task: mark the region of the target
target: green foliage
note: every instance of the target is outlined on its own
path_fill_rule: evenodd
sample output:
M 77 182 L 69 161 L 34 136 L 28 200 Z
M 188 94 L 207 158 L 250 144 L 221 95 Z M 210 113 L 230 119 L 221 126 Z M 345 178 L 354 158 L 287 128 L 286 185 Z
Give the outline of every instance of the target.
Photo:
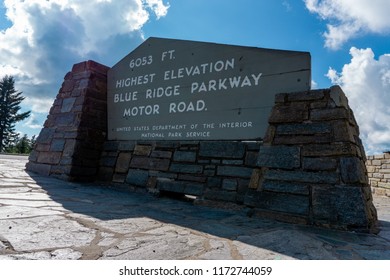
M 10 140 L 13 140 L 9 142 L 4 150 L 5 152 L 10 153 L 25 154 L 29 154 L 33 149 L 36 140 L 35 135 L 30 139 L 28 138 L 27 134 L 24 134 L 20 139 L 19 135 L 17 135 Z
M 0 81 L 0 153 L 10 148 L 15 141 L 18 136 L 15 132 L 15 124 L 29 117 L 31 112 L 29 111 L 22 113 L 18 113 L 21 108 L 20 103 L 26 98 L 22 96 L 22 92 L 17 92 L 14 87 L 15 79 L 11 76 L 4 76 Z

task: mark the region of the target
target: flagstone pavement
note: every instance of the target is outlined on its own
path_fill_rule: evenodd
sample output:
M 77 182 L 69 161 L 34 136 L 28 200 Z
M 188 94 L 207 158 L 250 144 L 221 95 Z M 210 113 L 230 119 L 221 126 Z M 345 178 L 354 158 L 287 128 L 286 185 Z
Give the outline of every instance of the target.
M 121 260 L 134 259 L 252 259 L 320 259 L 324 260 L 351 259 L 390 260 L 390 198 L 375 196 L 374 201 L 378 211 L 380 231 L 377 235 L 323 229 L 309 226 L 287 224 L 265 219 L 247 217 L 245 211 L 224 210 L 194 205 L 190 202 L 166 197 L 157 197 L 150 194 L 137 192 L 127 192 L 97 184 L 87 184 L 71 183 L 26 172 L 24 168 L 28 157 L 0 155 L 0 260 L 25 259 L 73 259 L 117 259 Z

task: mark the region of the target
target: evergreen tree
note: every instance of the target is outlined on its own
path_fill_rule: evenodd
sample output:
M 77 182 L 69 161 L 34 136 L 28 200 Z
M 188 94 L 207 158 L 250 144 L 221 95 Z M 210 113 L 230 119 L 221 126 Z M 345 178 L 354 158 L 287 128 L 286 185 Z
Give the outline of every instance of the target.
M 15 151 L 16 153 L 25 154 L 29 154 L 31 151 L 31 142 L 28 138 L 27 134 L 24 134 L 24 136 L 18 140 L 18 141 L 15 146 Z
M 3 152 L 7 146 L 14 140 L 15 136 L 15 124 L 29 117 L 31 112 L 29 111 L 22 113 L 18 113 L 21 108 L 20 103 L 26 98 L 22 96 L 22 92 L 17 92 L 14 87 L 15 79 L 11 76 L 4 76 L 0 81 L 0 152 Z

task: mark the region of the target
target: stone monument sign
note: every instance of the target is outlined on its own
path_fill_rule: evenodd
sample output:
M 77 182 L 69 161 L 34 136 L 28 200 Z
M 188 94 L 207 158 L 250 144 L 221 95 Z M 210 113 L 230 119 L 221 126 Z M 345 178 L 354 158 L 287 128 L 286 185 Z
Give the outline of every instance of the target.
M 266 217 L 288 222 L 357 231 L 376 232 L 377 217 L 367 176 L 365 152 L 359 136 L 359 128 L 345 95 L 340 87 L 310 90 L 310 54 L 303 52 L 272 50 L 177 40 L 150 38 L 111 68 L 92 61 L 75 64 L 67 74 L 55 100 L 26 167 L 29 171 L 69 180 L 88 181 L 98 180 L 123 184 L 124 188 L 145 190 L 155 193 L 170 193 L 195 196 L 197 204 L 244 210 L 253 217 Z
M 309 90 L 311 81 L 310 54 L 306 52 L 284 51 L 189 41 L 155 38 L 150 38 L 142 44 L 108 71 L 108 140 L 197 140 L 258 139 L 263 138 L 268 125 L 267 121 L 274 102 L 274 97 L 277 93 Z

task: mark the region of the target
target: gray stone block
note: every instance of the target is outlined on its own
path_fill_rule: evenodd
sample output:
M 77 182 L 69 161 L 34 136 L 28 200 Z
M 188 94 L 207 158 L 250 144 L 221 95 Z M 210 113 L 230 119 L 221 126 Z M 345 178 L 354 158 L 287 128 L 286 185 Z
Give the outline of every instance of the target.
M 50 144 L 52 140 L 55 133 L 55 129 L 53 128 L 43 128 L 40 133 L 37 139 L 37 143 L 46 144 Z
M 172 152 L 170 151 L 153 151 L 151 155 L 151 157 L 160 158 L 165 158 L 170 159 L 172 156 Z
M 53 139 L 52 143 L 51 144 L 50 151 L 61 152 L 64 150 L 65 143 L 65 139 Z
M 143 145 L 136 145 L 134 151 L 134 155 L 145 156 L 149 156 L 152 150 L 152 147 L 151 146 Z
M 184 164 L 172 163 L 170 169 L 168 169 L 172 172 L 183 173 L 197 174 L 201 174 L 203 170 L 203 167 L 200 165 L 188 164 Z
M 192 151 L 175 151 L 174 155 L 173 160 L 179 162 L 189 162 L 193 163 L 196 162 L 196 152 Z
M 363 162 L 359 159 L 355 157 L 344 157 L 340 159 L 340 164 L 341 176 L 344 183 L 368 183 L 368 179 L 366 174 L 365 171 L 365 167 Z
M 167 180 L 158 180 L 157 183 L 157 188 L 161 191 L 165 191 L 184 194 L 199 196 L 201 196 L 203 193 L 204 188 L 203 184 L 189 182 L 173 181 Z
M 348 104 L 348 100 L 340 87 L 340 86 L 335 85 L 337 86 L 332 86 L 330 89 L 330 97 L 338 108 L 339 107 L 349 108 Z
M 128 173 L 125 182 L 131 185 L 132 185 L 144 187 L 146 186 L 149 178 L 149 172 L 144 170 L 138 170 L 130 169 Z
M 215 170 L 204 170 L 203 173 L 205 176 L 214 176 L 215 174 Z
M 269 118 L 269 123 L 271 124 L 286 123 L 291 123 L 307 121 L 309 118 L 309 109 L 308 104 L 307 104 L 303 102 L 294 102 L 288 105 L 282 105 L 278 104 L 274 106 L 271 112 L 271 114 Z
M 312 121 L 326 121 L 330 120 L 347 119 L 350 117 L 349 112 L 346 108 L 340 107 L 339 108 L 335 108 L 317 109 L 312 110 L 310 116 Z
M 267 191 L 295 194 L 305 195 L 309 195 L 309 185 L 301 183 L 289 182 L 281 181 L 265 180 L 262 185 L 262 190 Z
M 332 128 L 331 124 L 327 123 L 301 123 L 297 124 L 282 124 L 277 126 L 276 133 L 280 135 L 306 135 L 323 134 L 330 133 L 332 132 Z
M 204 197 L 206 199 L 211 200 L 218 201 L 235 202 L 237 197 L 237 193 L 235 192 L 226 191 L 216 190 L 211 190 L 209 189 L 205 192 Z
M 156 148 L 178 148 L 180 144 L 179 143 L 178 141 L 156 141 L 155 144 Z
M 26 165 L 26 170 L 29 171 L 40 174 L 46 176 L 50 175 L 51 169 L 52 166 L 48 164 L 41 164 L 32 162 L 28 162 Z
M 225 159 L 227 160 L 222 160 L 222 164 L 227 165 L 243 165 L 244 161 L 243 163 L 243 160 L 235 160 Z
M 118 151 L 119 145 L 120 142 L 116 141 L 107 141 L 104 143 L 103 150 L 106 151 Z
M 108 167 L 113 167 L 117 164 L 116 163 L 117 158 L 115 157 L 102 157 L 100 161 L 101 166 Z
M 62 105 L 61 108 L 61 113 L 67 113 L 71 111 L 76 100 L 77 99 L 73 97 L 71 98 L 67 98 L 63 99 Z
M 269 167 L 287 169 L 292 169 L 300 167 L 300 147 L 280 146 L 262 146 L 260 149 L 257 162 L 257 166 L 262 167 Z
M 245 165 L 254 167 L 255 165 L 256 167 L 258 155 L 258 151 L 256 152 L 247 152 L 246 154 L 245 161 Z
M 324 90 L 320 89 L 321 90 L 312 90 L 308 92 L 305 91 L 288 93 L 287 95 L 286 95 L 289 102 L 304 101 L 322 100 L 324 98 L 325 94 Z
M 248 142 L 243 142 L 246 147 L 247 150 L 250 151 L 258 151 L 260 148 L 262 144 L 262 142 L 260 141 L 246 141 Z
M 119 143 L 118 150 L 121 151 L 133 151 L 135 147 L 135 141 L 122 141 L 120 142 Z
M 337 167 L 337 163 L 336 159 L 332 158 L 322 157 L 317 157 L 315 158 L 304 158 L 303 161 L 303 168 L 304 170 L 313 171 L 318 171 L 335 170 Z
M 302 150 L 302 154 L 303 156 L 312 157 L 316 157 L 337 156 L 354 156 L 358 155 L 358 147 L 354 144 L 349 142 L 345 143 L 346 142 L 340 142 L 342 143 L 322 144 L 310 144 L 303 146 Z
M 73 122 L 77 119 L 75 119 L 75 114 L 71 113 L 62 113 L 56 117 L 56 124 L 59 126 L 64 126 L 77 127 L 77 124 Z
M 222 189 L 226 190 L 227 191 L 236 191 L 237 189 L 237 180 L 233 179 L 224 179 L 222 185 Z
M 129 166 L 135 169 L 147 169 L 151 170 L 168 171 L 170 162 L 170 160 L 168 159 L 151 158 L 145 157 L 133 157 Z
M 244 204 L 248 206 L 262 209 L 288 213 L 291 214 L 296 214 L 308 216 L 309 212 L 309 197 L 307 196 L 280 193 L 261 191 L 248 190 L 245 196 L 244 200 Z
M 209 177 L 207 180 L 207 186 L 211 188 L 217 188 L 221 187 L 221 179 L 216 177 Z
M 178 176 L 178 180 L 181 181 L 189 181 L 201 183 L 205 183 L 207 179 L 207 178 L 201 175 L 193 175 L 183 174 L 179 174 Z
M 273 141 L 274 146 L 275 145 L 300 145 L 304 144 L 304 145 L 308 144 L 317 143 L 315 144 L 323 143 L 327 144 L 332 142 L 333 140 L 332 135 L 330 134 L 316 134 L 314 135 L 276 135 Z
M 175 179 L 177 178 L 177 174 L 176 173 L 172 173 L 157 171 L 151 170 L 150 169 L 149 174 L 150 177 L 163 178 Z
M 62 157 L 60 161 L 60 165 L 72 165 L 74 161 L 72 157 Z
M 235 166 L 218 166 L 217 173 L 217 175 L 221 176 L 236 177 L 246 178 L 250 178 L 252 174 L 252 168 L 243 167 Z
M 340 179 L 338 173 L 334 172 L 318 172 L 296 171 L 292 171 L 272 170 L 268 170 L 265 174 L 264 179 L 275 180 L 295 182 L 310 183 L 335 184 L 339 183 Z
M 324 224 L 331 224 L 343 226 L 353 226 L 364 227 L 369 224 L 366 213 L 366 202 L 360 187 L 348 186 L 343 186 L 313 186 L 312 191 L 312 196 L 313 218 L 315 223 Z
M 200 147 L 199 154 L 202 157 L 225 158 L 235 158 L 233 159 L 241 158 L 244 156 L 245 150 L 245 145 L 241 142 L 234 142 L 222 141 L 216 142 L 206 141 L 200 143 Z

